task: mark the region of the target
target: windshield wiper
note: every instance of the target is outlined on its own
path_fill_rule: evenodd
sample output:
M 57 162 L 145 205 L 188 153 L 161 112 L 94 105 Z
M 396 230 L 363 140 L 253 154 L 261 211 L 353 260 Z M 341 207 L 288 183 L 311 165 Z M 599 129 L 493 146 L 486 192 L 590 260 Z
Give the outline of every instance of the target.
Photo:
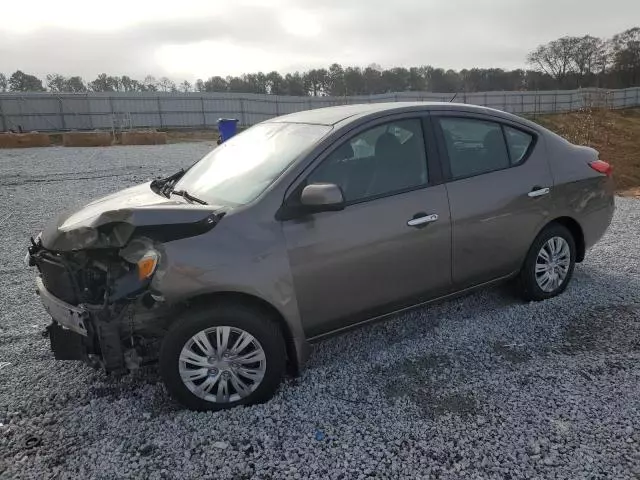
M 185 190 L 173 190 L 169 192 L 169 195 L 173 194 L 176 195 L 181 196 L 188 200 L 204 205 L 205 205 L 209 204 L 207 202 L 196 197 L 190 194 Z
M 179 171 L 167 177 L 160 179 L 153 180 L 151 184 L 152 189 L 156 190 L 164 196 L 169 197 L 171 192 L 170 191 L 175 183 L 184 175 L 185 171 L 184 169 L 180 169 Z

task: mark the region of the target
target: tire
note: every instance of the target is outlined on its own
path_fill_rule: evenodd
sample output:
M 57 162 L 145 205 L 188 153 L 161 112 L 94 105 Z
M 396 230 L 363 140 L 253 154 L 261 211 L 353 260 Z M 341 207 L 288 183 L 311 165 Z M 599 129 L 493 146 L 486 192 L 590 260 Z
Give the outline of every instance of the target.
M 517 282 L 521 297 L 527 301 L 539 301 L 551 298 L 562 293 L 567 287 L 572 277 L 575 265 L 576 251 L 575 239 L 567 228 L 557 223 L 552 223 L 543 229 L 534 240 L 526 257 Z M 562 239 L 554 241 L 555 248 L 560 247 L 559 251 L 564 252 L 563 240 L 569 250 L 567 255 L 557 254 L 557 262 L 551 262 L 548 267 L 546 261 L 542 256 L 538 264 L 543 247 L 548 257 L 550 252 L 548 243 L 553 239 Z M 547 268 L 555 273 L 550 276 L 551 282 L 545 284 L 543 279 L 545 274 L 543 270 L 536 275 L 536 263 L 542 268 Z M 565 258 L 569 262 L 563 277 Z M 558 285 L 555 278 L 561 279 Z
M 178 319 L 166 334 L 161 347 L 159 359 L 159 371 L 168 391 L 173 398 L 188 409 L 200 411 L 212 411 L 265 402 L 272 397 L 280 384 L 286 368 L 286 347 L 281 331 L 274 320 L 258 310 L 246 306 L 233 304 L 221 304 L 188 311 Z M 224 342 L 225 334 L 227 339 L 226 357 L 218 352 L 219 338 Z M 250 337 L 254 339 L 236 353 L 232 348 L 236 346 L 241 347 Z M 226 390 L 221 386 L 222 382 L 227 386 Z M 209 342 L 203 341 L 203 334 Z M 197 340 L 193 337 L 198 334 Z

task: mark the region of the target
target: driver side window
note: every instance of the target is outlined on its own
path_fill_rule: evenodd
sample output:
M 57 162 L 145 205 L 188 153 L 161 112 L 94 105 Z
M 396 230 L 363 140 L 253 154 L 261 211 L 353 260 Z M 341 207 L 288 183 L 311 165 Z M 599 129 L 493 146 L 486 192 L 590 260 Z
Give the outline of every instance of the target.
M 428 183 L 427 165 L 421 121 L 417 119 L 395 121 L 374 127 L 356 135 L 335 149 L 308 178 L 307 183 L 333 183 L 341 187 L 347 203 L 354 203 L 421 187 Z

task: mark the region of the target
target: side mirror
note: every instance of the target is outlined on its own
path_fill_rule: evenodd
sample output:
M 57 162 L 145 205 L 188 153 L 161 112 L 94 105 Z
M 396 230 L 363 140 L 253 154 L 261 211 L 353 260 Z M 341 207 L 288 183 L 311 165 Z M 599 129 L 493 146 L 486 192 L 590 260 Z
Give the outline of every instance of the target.
M 327 183 L 316 183 L 308 185 L 302 190 L 300 198 L 300 204 L 304 206 L 305 211 L 312 213 L 327 211 L 336 211 L 343 210 L 345 206 L 344 196 L 340 187 L 335 184 Z

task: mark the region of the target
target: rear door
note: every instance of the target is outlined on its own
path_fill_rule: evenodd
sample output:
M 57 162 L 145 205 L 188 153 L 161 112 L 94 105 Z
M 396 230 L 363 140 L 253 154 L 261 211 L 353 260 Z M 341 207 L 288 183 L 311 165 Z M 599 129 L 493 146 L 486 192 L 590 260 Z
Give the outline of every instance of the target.
M 447 112 L 436 114 L 434 118 L 440 153 L 442 153 L 452 220 L 452 276 L 456 288 L 464 288 L 511 274 L 518 271 L 537 232 L 549 219 L 551 207 L 552 178 L 541 137 L 525 127 L 491 116 Z
M 335 212 L 324 212 L 284 221 L 283 226 L 298 304 L 306 334 L 313 337 L 357 323 L 366 319 L 417 303 L 449 291 L 451 287 L 451 230 L 448 202 L 435 152 L 435 140 L 427 141 L 430 154 L 426 152 L 422 118 L 400 118 L 395 120 L 379 121 L 361 128 L 336 143 L 335 147 L 318 163 L 302 184 L 333 182 L 342 188 L 346 201 L 346 209 Z

